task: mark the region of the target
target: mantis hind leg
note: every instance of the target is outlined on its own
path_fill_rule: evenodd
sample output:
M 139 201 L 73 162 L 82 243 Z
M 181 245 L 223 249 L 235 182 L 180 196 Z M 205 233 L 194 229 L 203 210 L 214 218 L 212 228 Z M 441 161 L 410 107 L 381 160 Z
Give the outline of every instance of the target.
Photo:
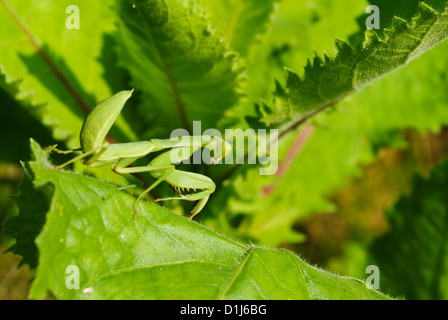
M 161 177 L 149 187 L 142 192 L 134 202 L 133 207 L 134 214 L 133 219 L 135 220 L 138 214 L 136 206 L 141 199 L 158 185 L 166 179 L 171 173 L 171 171 L 167 171 L 165 174 L 161 175 Z
M 134 202 L 133 207 L 134 214 L 133 219 L 135 220 L 138 214 L 136 206 L 141 199 L 158 185 L 166 179 L 174 170 L 174 166 L 170 164 L 168 165 L 152 166 L 130 167 L 125 167 L 132 163 L 136 159 L 130 158 L 128 159 L 124 159 L 112 166 L 112 170 L 117 173 L 122 174 L 127 174 L 147 172 L 161 172 L 160 177 L 150 186 L 142 192 Z

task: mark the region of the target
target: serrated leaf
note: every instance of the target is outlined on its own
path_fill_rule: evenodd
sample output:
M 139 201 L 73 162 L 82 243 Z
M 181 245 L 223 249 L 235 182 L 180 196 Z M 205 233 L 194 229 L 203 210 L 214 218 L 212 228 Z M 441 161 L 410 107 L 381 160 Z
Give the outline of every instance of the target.
M 110 35 L 114 28 L 114 21 L 109 1 L 84 1 L 24 0 L 20 1 L 0 0 L 0 28 L 9 31 L 1 34 L 0 62 L 3 67 L 1 73 L 7 76 L 7 81 L 20 88 L 14 98 L 18 97 L 20 103 L 24 101 L 20 96 L 27 95 L 24 106 L 47 126 L 52 128 L 54 139 L 67 141 L 70 148 L 79 148 L 78 134 L 85 116 L 97 103 L 112 95 L 116 85 L 122 78 L 119 72 L 111 73 L 116 70 Z M 80 7 L 80 18 L 82 22 L 79 30 L 70 30 L 66 28 L 66 20 L 69 16 L 66 12 L 66 8 L 71 5 Z M 137 139 L 132 130 L 121 118 L 114 133 L 116 139 Z
M 421 0 L 396 0 L 392 2 L 385 0 L 368 0 L 369 4 L 378 6 L 381 12 L 380 17 L 380 26 L 387 26 L 393 18 L 395 16 L 399 17 L 406 20 L 414 18 L 416 8 L 418 8 L 420 2 L 422 2 Z M 438 11 L 443 11 L 445 7 L 445 0 L 426 0 L 423 2 L 431 7 Z M 365 14 L 361 17 L 364 18 L 360 22 L 361 27 L 365 30 L 366 26 L 366 20 L 367 14 Z
M 344 41 L 336 40 L 335 44 L 337 52 L 335 58 L 331 58 L 326 55 L 322 58 L 316 55 L 312 61 L 308 61 L 303 78 L 292 70 L 286 69 L 285 95 L 276 97 L 273 108 L 269 106 L 262 110 L 264 114 L 264 122 L 268 123 L 278 122 L 283 123 L 287 121 L 300 119 L 307 115 L 327 107 L 337 102 L 347 95 L 363 88 L 379 77 L 401 66 L 408 64 L 422 54 L 445 40 L 448 36 L 448 8 L 444 0 L 446 10 L 442 13 L 436 11 L 424 3 L 420 3 L 418 15 L 413 18 L 411 24 L 400 18 L 395 17 L 390 28 L 384 31 L 385 38 L 381 40 L 375 31 L 367 29 L 364 44 L 352 47 Z M 287 112 L 278 113 L 275 104 L 284 104 L 288 106 Z
M 48 211 L 53 191 L 51 185 L 42 186 L 38 189 L 34 189 L 31 178 L 26 173 L 20 186 L 21 196 L 15 196 L 14 199 L 20 211 L 20 215 L 12 217 L 4 224 L 6 228 L 16 232 L 14 236 L 17 240 L 15 244 L 7 250 L 23 257 L 19 266 L 23 264 L 27 264 L 32 268 L 36 268 L 38 264 L 39 253 L 35 243 L 35 239 L 41 231 L 45 223 L 46 215 Z
M 359 31 L 355 18 L 359 16 L 360 12 L 364 12 L 368 1 L 346 0 L 343 7 L 338 3 L 325 0 L 315 0 L 311 2 L 300 2 L 293 0 L 283 0 L 278 3 L 278 8 L 269 27 L 257 43 L 251 47 L 252 53 L 247 60 L 247 80 L 244 84 L 247 98 L 244 105 L 240 104 L 229 113 L 222 123 L 227 127 L 244 127 L 246 120 L 251 128 L 266 127 L 266 123 L 261 123 L 259 119 L 263 117 L 263 111 L 269 108 L 266 104 L 273 108 L 270 123 L 283 122 L 285 114 L 289 114 L 290 106 L 278 100 L 276 104 L 271 103 L 275 91 L 282 91 L 283 87 L 274 79 L 284 79 L 284 66 L 294 70 L 299 70 L 306 62 L 308 57 L 313 55 L 317 49 L 329 52 L 333 50 L 335 38 L 348 39 L 348 35 Z M 220 15 L 220 19 L 224 19 L 225 15 Z
M 382 147 L 402 147 L 401 131 L 411 127 L 423 132 L 427 130 L 438 131 L 448 118 L 446 99 L 446 63 L 447 43 L 445 42 L 407 67 L 377 81 L 367 88 L 356 93 L 344 100 L 338 108 L 317 118 L 316 129 L 302 149 L 283 177 L 275 179 L 259 176 L 254 168 L 249 174 L 244 170 L 239 171 L 231 180 L 225 182 L 226 187 L 218 191 L 211 204 L 215 216 L 219 213 L 228 218 L 217 221 L 207 219 L 205 223 L 242 239 L 249 239 L 263 245 L 276 246 L 286 242 L 303 241 L 303 237 L 292 230 L 294 224 L 312 214 L 335 211 L 334 205 L 327 199 L 349 179 L 361 174 L 359 166 L 373 161 L 376 157 L 376 151 Z M 281 140 L 279 158 L 285 160 L 286 149 L 293 145 L 295 136 L 289 135 Z M 277 104 L 278 111 L 270 116 L 278 115 L 279 122 L 284 121 L 282 110 L 287 114 L 290 110 L 286 100 L 278 99 L 285 105 Z M 275 190 L 266 197 L 265 188 Z M 297 138 L 300 133 L 294 132 Z
M 149 135 L 169 135 L 172 130 L 180 128 L 190 129 L 194 120 L 202 120 L 202 129 L 214 128 L 224 112 L 236 103 L 240 97 L 239 84 L 242 73 L 236 53 L 231 51 L 222 39 L 220 34 L 213 29 L 209 22 L 203 1 L 165 0 L 117 0 L 117 10 L 120 22 L 119 35 L 119 55 L 121 64 L 130 70 L 133 86 L 143 92 L 142 118 Z
M 244 167 L 250 172 L 240 171 L 225 183 L 226 188 L 218 189 L 210 204 L 213 215 L 204 216 L 204 220 L 218 230 L 243 238 L 248 238 L 258 244 L 266 246 L 277 246 L 283 243 L 304 240 L 292 228 L 298 221 L 302 221 L 311 215 L 335 210 L 334 204 L 328 199 L 351 179 L 360 175 L 362 166 L 371 163 L 376 159 L 381 148 L 401 148 L 405 145 L 402 134 L 404 130 L 411 128 L 423 133 L 428 131 L 437 132 L 448 123 L 448 98 L 446 88 L 446 71 L 448 67 L 448 61 L 440 58 L 448 55 L 448 42 L 445 42 L 407 67 L 377 81 L 367 88 L 354 94 L 344 101 L 333 111 L 316 118 L 313 131 L 306 139 L 292 163 L 286 155 L 305 129 L 290 134 L 281 140 L 278 158 L 288 163 L 279 162 L 279 166 L 286 166 L 286 173 L 280 177 L 259 176 L 258 168 Z M 216 216 L 220 212 L 230 221 L 243 214 L 246 218 L 236 226 L 224 224 L 222 220 L 209 222 L 208 216 Z M 267 187 L 272 189 L 268 196 L 264 193 Z
M 29 158 L 29 153 L 27 149 L 22 146 L 29 144 L 29 137 L 33 136 L 41 143 L 45 145 L 56 144 L 52 138 L 51 131 L 47 128 L 34 116 L 27 111 L 33 109 L 37 111 L 40 107 L 45 108 L 45 106 L 34 106 L 32 100 L 20 93 L 19 88 L 19 83 L 9 83 L 6 79 L 6 75 L 1 65 L 0 68 L 0 126 L 2 130 L 3 139 L 0 139 L 0 150 L 8 150 L 0 153 L 0 161 L 16 162 L 19 160 L 25 160 Z M 23 107 L 25 104 L 27 107 Z
M 35 159 L 29 164 L 34 174 L 34 186 L 38 189 L 49 184 L 53 185 L 54 191 L 44 228 L 35 241 L 39 250 L 39 263 L 30 294 L 34 298 L 43 298 L 49 289 L 59 299 L 309 299 L 389 299 L 379 292 L 369 289 L 359 280 L 337 276 L 308 265 L 288 250 L 271 250 L 234 242 L 198 224 L 151 203 L 142 202 L 138 205 L 139 217 L 133 221 L 132 203 L 135 199 L 111 186 L 96 180 L 70 172 L 51 171 L 44 153 L 33 140 L 31 145 Z M 79 267 L 80 290 L 67 289 L 66 283 L 68 266 Z
M 395 295 L 403 295 L 408 299 L 429 299 L 433 300 L 440 299 L 444 300 L 448 299 L 448 169 L 448 162 L 445 161 L 433 170 L 428 180 L 417 176 L 414 180 L 412 194 L 402 198 L 388 213 L 390 221 L 390 231 L 375 242 L 371 249 L 373 255 L 381 271 L 381 280 L 384 286 L 388 287 Z

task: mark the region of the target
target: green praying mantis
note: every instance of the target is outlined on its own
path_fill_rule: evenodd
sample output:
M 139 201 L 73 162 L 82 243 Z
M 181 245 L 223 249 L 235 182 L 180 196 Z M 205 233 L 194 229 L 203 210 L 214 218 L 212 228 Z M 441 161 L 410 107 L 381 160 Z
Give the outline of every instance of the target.
M 112 170 L 116 173 L 130 176 L 135 173 L 147 172 L 157 180 L 142 192 L 136 199 L 133 206 L 134 213 L 133 220 L 138 216 L 137 203 L 147 194 L 165 180 L 180 196 L 159 199 L 155 202 L 177 199 L 199 202 L 187 217 L 192 218 L 204 208 L 211 194 L 215 191 L 216 185 L 209 177 L 195 173 L 176 170 L 175 165 L 191 157 L 194 152 L 201 148 L 208 148 L 213 155 L 210 161 L 214 165 L 232 151 L 232 146 L 221 138 L 209 136 L 197 136 L 183 137 L 180 142 L 169 139 L 153 139 L 146 141 L 110 144 L 105 141 L 106 136 L 121 112 L 127 100 L 132 96 L 133 90 L 128 91 L 122 91 L 105 100 L 95 107 L 83 124 L 80 135 L 80 149 L 64 151 L 58 150 L 56 145 L 47 150 L 65 154 L 81 150 L 82 153 L 63 164 L 53 167 L 52 170 L 57 170 L 63 168 L 69 164 L 80 161 L 91 168 L 110 165 Z M 162 153 L 154 158 L 147 166 L 131 166 L 136 160 L 145 156 L 166 149 L 172 149 Z M 185 190 L 193 193 L 182 194 Z

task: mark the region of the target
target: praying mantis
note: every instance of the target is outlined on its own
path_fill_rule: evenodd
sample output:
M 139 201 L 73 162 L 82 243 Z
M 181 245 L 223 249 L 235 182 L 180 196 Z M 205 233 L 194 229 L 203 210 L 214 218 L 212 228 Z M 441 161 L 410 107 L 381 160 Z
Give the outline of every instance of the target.
M 147 194 L 165 180 L 180 196 L 159 199 L 155 202 L 178 199 L 190 201 L 199 201 L 187 217 L 192 218 L 204 208 L 210 196 L 216 190 L 216 185 L 209 177 L 191 172 L 177 170 L 175 165 L 191 157 L 194 152 L 201 148 L 208 148 L 213 155 L 210 160 L 211 164 L 215 164 L 231 152 L 232 146 L 221 138 L 203 135 L 199 136 L 182 137 L 181 142 L 168 139 L 152 139 L 148 141 L 109 144 L 104 140 L 113 125 L 128 99 L 132 96 L 133 90 L 124 90 L 98 104 L 87 117 L 83 124 L 80 135 L 80 142 L 81 148 L 74 150 L 62 151 L 53 146 L 47 150 L 65 154 L 81 150 L 82 153 L 63 164 L 52 167 L 53 171 L 63 168 L 69 164 L 79 161 L 92 168 L 110 165 L 112 170 L 116 173 L 130 176 L 135 173 L 147 172 L 157 180 L 142 192 L 135 200 L 133 206 L 134 213 L 133 220 L 138 216 L 137 203 Z M 167 149 L 172 149 L 162 153 L 154 158 L 147 166 L 131 166 L 135 161 L 149 154 L 161 151 Z M 182 194 L 185 190 L 193 193 Z

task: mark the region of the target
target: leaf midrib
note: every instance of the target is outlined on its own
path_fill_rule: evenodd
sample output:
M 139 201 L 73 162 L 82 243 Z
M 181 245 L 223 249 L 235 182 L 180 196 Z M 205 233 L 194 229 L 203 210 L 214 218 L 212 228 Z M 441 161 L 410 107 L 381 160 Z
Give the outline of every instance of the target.
M 238 19 L 239 20 L 245 6 L 243 2 L 244 1 L 240 1 L 237 6 L 237 7 L 234 11 L 233 17 L 230 22 L 229 27 L 226 33 L 226 37 L 228 38 L 231 43 L 234 39 L 235 34 L 238 23 Z
M 23 33 L 24 33 L 31 44 L 44 61 L 50 68 L 54 74 L 71 95 L 77 104 L 82 110 L 87 115 L 90 111 L 88 104 L 87 104 L 58 67 L 45 52 L 26 25 L 24 24 L 8 3 L 7 0 L 0 0 L 1 3 L 5 9 L 8 14 L 14 21 Z
M 143 22 L 145 28 L 149 37 L 149 41 L 154 44 L 153 45 L 162 65 L 163 71 L 167 78 L 168 83 L 172 91 L 176 106 L 179 112 L 180 119 L 183 126 L 187 131 L 191 132 L 188 120 L 186 113 L 185 106 L 182 101 L 180 93 L 172 76 L 167 64 L 166 60 L 161 51 L 155 39 L 152 31 L 139 6 L 135 6 L 140 18 Z
M 239 262 L 237 267 L 236 267 L 234 272 L 216 298 L 216 300 L 222 300 L 225 295 L 234 283 L 236 279 L 241 273 L 247 262 L 256 249 L 271 250 L 273 249 L 260 248 L 256 246 L 252 245 L 248 249 L 244 255 Z M 301 279 L 309 299 L 311 296 L 306 280 L 303 270 L 295 257 L 290 251 L 282 249 L 278 250 L 272 250 L 275 251 L 282 252 L 286 252 L 288 258 L 292 260 L 293 265 L 297 268 L 298 275 Z M 263 264 L 268 272 L 271 272 L 264 264 L 264 262 L 261 258 L 262 265 Z
M 224 296 L 225 295 L 241 272 L 242 269 L 249 259 L 250 256 L 255 249 L 255 246 L 250 246 L 242 258 L 239 262 L 238 265 L 232 275 L 229 279 L 226 284 L 223 288 L 218 294 L 216 299 L 218 300 L 222 300 Z
M 235 264 L 229 264 L 217 261 L 206 260 L 200 259 L 189 259 L 187 260 L 182 260 L 176 261 L 147 264 L 135 267 L 134 266 L 121 269 L 117 270 L 112 270 L 108 273 L 102 274 L 95 278 L 90 280 L 87 284 L 83 285 L 81 289 L 80 288 L 80 293 L 86 289 L 92 286 L 96 283 L 105 279 L 113 276 L 117 276 L 124 273 L 131 272 L 159 267 L 165 266 L 169 266 L 185 264 L 192 263 L 203 263 L 207 264 L 223 266 L 228 267 L 233 267 Z

